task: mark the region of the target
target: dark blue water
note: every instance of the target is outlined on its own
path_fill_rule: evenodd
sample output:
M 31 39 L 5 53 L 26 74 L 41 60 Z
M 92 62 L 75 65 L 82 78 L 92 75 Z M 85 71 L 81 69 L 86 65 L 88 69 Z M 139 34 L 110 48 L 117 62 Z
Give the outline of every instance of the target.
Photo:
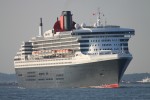
M 22 89 L 15 87 L 12 86 L 8 87 L 0 87 L 0 100 L 150 100 L 150 84 L 125 84 L 120 87 L 121 88 L 113 89 L 103 89 L 85 88 L 74 88 L 56 89 Z

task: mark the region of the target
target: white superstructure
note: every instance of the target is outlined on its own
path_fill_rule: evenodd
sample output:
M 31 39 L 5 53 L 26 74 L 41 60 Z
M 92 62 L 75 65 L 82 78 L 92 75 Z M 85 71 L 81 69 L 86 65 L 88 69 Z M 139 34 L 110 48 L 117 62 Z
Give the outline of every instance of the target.
M 118 26 L 113 27 L 111 26 L 104 26 L 106 27 L 96 28 L 83 28 L 76 30 L 70 31 L 66 33 L 62 32 L 55 32 L 57 33 L 53 35 L 52 30 L 45 32 L 43 37 L 34 37 L 28 42 L 24 42 L 21 47 L 20 51 L 17 54 L 15 62 L 16 68 L 20 67 L 24 67 L 39 66 L 43 65 L 43 66 L 47 65 L 48 66 L 53 66 L 53 64 L 57 65 L 66 64 L 74 64 L 79 63 L 81 59 L 85 59 L 85 62 L 91 61 L 95 58 L 99 59 L 97 60 L 115 59 L 118 57 L 131 56 L 128 49 L 128 41 L 132 34 L 133 35 L 134 30 L 121 28 Z M 59 57 L 52 58 L 53 55 L 54 56 L 58 56 L 60 55 L 66 55 L 69 57 Z M 51 60 L 51 63 L 47 62 Z M 49 59 L 49 58 L 51 58 L 53 59 Z M 80 62 L 83 63 L 83 61 Z M 72 50 L 70 51 L 67 50 Z M 43 57 L 48 57 L 46 58 Z

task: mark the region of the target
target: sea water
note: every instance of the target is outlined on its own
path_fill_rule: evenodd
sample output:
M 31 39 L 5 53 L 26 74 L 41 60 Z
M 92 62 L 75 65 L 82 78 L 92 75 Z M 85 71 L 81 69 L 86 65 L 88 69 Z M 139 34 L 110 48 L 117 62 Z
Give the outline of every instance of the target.
M 124 84 L 119 88 L 111 89 L 93 88 L 62 88 L 44 89 L 26 89 L 20 88 L 13 86 L 0 86 L 0 100 L 150 100 L 150 84 Z

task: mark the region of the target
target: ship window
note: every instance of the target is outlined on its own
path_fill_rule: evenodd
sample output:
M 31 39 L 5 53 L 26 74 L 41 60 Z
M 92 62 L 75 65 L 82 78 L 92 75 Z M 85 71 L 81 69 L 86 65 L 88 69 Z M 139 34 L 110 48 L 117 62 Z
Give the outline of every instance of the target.
M 18 74 L 18 76 L 22 76 L 22 74 Z
M 28 75 L 30 76 L 26 76 L 29 77 L 35 77 L 35 75 Z
M 35 81 L 37 79 L 26 79 L 26 81 Z
M 81 49 L 81 52 L 85 52 L 89 50 L 87 49 Z
M 128 46 L 128 43 L 122 43 L 124 44 L 120 44 L 120 46 Z
M 53 78 L 48 78 L 45 80 L 53 80 Z
M 128 39 L 120 39 L 120 42 L 124 42 L 130 40 Z
M 124 48 L 124 50 L 128 50 L 128 48 Z
M 56 80 L 64 80 L 64 78 L 56 78 Z
M 87 44 L 83 44 L 85 45 L 79 45 L 82 47 L 89 47 L 89 45 Z
M 79 40 L 80 44 L 81 43 L 89 42 L 89 40 Z
M 56 77 L 65 76 L 62 74 L 56 74 Z
M 27 74 L 34 74 L 36 72 L 27 72 Z
M 104 74 L 102 73 L 100 73 L 100 76 L 104 76 Z
M 45 73 L 39 73 L 39 75 L 45 75 Z
M 41 81 L 46 79 L 37 79 L 40 81 Z

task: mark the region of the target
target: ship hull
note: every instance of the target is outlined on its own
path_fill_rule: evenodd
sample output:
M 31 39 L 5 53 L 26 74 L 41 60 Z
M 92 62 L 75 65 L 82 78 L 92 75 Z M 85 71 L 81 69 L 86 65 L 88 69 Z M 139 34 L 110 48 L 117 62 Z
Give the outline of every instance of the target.
M 98 86 L 114 84 L 119 84 L 120 80 L 132 58 L 121 58 L 117 59 L 102 61 L 93 62 L 81 64 L 72 65 L 58 66 L 42 67 L 24 68 L 15 68 L 19 86 L 21 87 L 28 88 L 61 88 L 85 87 Z

